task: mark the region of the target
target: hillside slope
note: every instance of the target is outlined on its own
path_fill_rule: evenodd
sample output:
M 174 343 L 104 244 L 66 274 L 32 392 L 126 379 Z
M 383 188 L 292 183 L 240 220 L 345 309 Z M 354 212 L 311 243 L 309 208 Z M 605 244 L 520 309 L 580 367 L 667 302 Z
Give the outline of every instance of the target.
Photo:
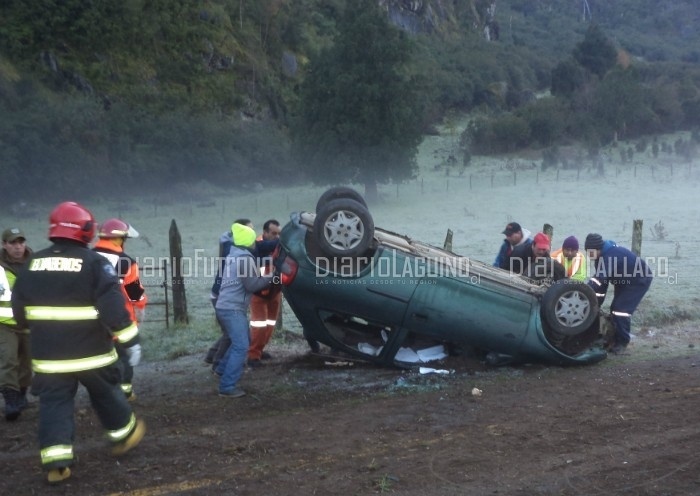
M 290 0 L 178 0 L 151 2 L 138 1 L 85 3 L 79 0 L 40 3 L 8 0 L 0 8 L 0 99 L 20 99 L 19 81 L 39 85 L 54 93 L 73 92 L 99 96 L 107 107 L 117 99 L 163 111 L 179 104 L 198 112 L 244 113 L 252 116 L 267 110 L 273 118 L 282 118 L 291 102 L 307 59 L 329 44 L 335 35 L 335 20 L 346 1 Z M 549 67 L 570 52 L 590 22 L 598 23 L 625 51 L 648 60 L 671 60 L 700 61 L 700 14 L 691 0 L 621 0 L 613 2 L 594 0 L 575 1 L 567 0 L 472 0 L 465 2 L 450 0 L 378 0 L 394 23 L 431 48 L 451 41 L 489 38 L 503 48 L 490 54 L 503 64 L 509 63 L 509 52 L 519 49 L 519 58 L 545 58 Z M 471 41 L 468 50 L 486 48 Z

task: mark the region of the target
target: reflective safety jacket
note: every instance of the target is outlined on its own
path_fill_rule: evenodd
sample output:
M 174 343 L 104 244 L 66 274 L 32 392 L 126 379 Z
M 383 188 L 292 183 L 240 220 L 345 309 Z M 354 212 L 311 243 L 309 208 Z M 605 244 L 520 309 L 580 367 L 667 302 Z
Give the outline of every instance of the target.
M 115 270 L 108 260 L 80 243 L 59 238 L 51 247 L 35 253 L 17 277 L 12 296 L 12 307 L 17 324 L 31 329 L 32 369 L 38 373 L 68 373 L 98 368 L 114 363 L 118 358 L 112 341 L 114 337 L 127 348 L 138 343 L 138 327 L 132 322 L 126 309 Z
M 24 265 L 31 254 L 31 250 L 27 247 L 22 261 L 11 261 L 4 248 L 0 253 L 0 325 L 14 332 L 21 333 L 28 333 L 28 329 L 23 329 L 16 324 L 11 307 L 11 297 L 16 278 L 16 274 Z
M 108 239 L 100 239 L 92 249 L 106 258 L 107 258 L 116 270 L 122 292 L 126 300 L 126 308 L 130 315 L 132 321 L 137 322 L 136 313 L 135 309 L 144 309 L 147 303 L 147 299 L 144 288 L 140 281 L 139 268 L 137 262 L 123 251 L 122 247 L 114 244 Z
M 575 256 L 570 260 L 565 257 L 561 248 L 551 253 L 551 257 L 563 265 L 566 271 L 566 276 L 572 280 L 585 281 L 587 274 L 587 269 L 586 258 L 581 252 L 577 252 Z
M 11 307 L 11 301 L 12 289 L 4 267 L 0 266 L 0 323 L 6 325 L 14 327 L 16 324 Z

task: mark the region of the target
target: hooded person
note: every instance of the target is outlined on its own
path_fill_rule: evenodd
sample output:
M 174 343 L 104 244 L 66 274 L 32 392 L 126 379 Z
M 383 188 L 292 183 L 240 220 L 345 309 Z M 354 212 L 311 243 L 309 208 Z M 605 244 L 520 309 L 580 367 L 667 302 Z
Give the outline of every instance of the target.
M 234 221 L 228 231 L 222 233 L 219 239 L 219 250 L 217 272 L 211 289 L 210 300 L 215 309 L 216 303 L 219 296 L 226 259 L 227 256 L 233 244 L 233 229 L 236 224 L 240 224 L 253 228 L 252 220 L 245 218 L 241 218 Z M 204 359 L 205 363 L 212 365 L 212 371 L 216 370 L 219 362 L 230 345 L 228 336 L 225 332 L 222 325 L 220 324 L 222 334 L 212 346 L 208 349 Z M 274 240 L 256 239 L 252 253 L 258 260 L 260 266 L 260 261 L 270 257 L 276 248 L 279 240 Z
M 505 237 L 499 249 L 499 251 L 494 261 L 493 266 L 508 270 L 510 267 L 510 257 L 514 249 L 519 246 L 528 245 L 533 241 L 529 230 L 522 228 L 520 224 L 516 222 L 509 222 L 506 226 L 502 233 Z
M 250 343 L 249 326 L 247 312 L 253 294 L 266 288 L 273 282 L 273 275 L 260 275 L 257 262 L 253 254 L 256 238 L 255 232 L 250 226 L 234 223 L 232 227 L 232 246 L 226 258 L 218 297 L 215 306 L 216 316 L 232 342 L 214 371 L 219 378 L 219 397 L 237 398 L 246 395 L 245 391 L 238 385 L 243 373 Z
M 226 258 L 233 244 L 233 236 L 232 232 L 234 224 L 239 224 L 246 225 L 252 228 L 252 220 L 241 218 L 234 221 L 226 232 L 222 233 L 219 239 L 219 249 L 217 261 L 217 270 L 211 290 L 210 295 L 210 301 L 215 309 L 218 298 L 225 266 Z M 217 340 L 207 351 L 204 360 L 206 364 L 210 364 L 213 373 L 226 352 L 230 345 L 230 340 L 223 326 L 217 319 L 221 331 L 221 335 Z
M 610 308 L 612 322 L 615 328 L 614 342 L 610 351 L 614 354 L 623 354 L 631 340 L 631 317 L 648 290 L 653 279 L 653 273 L 642 258 L 638 256 L 629 249 L 619 246 L 613 240 L 605 240 L 599 233 L 589 233 L 586 238 L 584 246 L 593 268 L 592 275 L 588 283 L 596 293 L 599 305 L 603 305 L 610 283 L 615 289 Z

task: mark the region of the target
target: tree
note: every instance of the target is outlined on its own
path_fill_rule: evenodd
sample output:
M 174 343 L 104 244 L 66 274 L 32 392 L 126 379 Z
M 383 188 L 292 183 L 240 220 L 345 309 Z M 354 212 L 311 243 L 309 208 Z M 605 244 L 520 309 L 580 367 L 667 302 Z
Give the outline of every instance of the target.
M 559 141 L 562 137 L 566 135 L 568 123 L 567 121 L 568 107 L 562 99 L 549 97 L 550 98 L 542 98 L 534 103 L 519 109 L 518 114 L 528 123 L 531 144 L 538 144 L 541 146 L 550 146 Z
M 585 77 L 581 66 L 574 59 L 568 59 L 559 63 L 552 69 L 551 82 L 551 91 L 552 95 L 569 98 L 585 83 Z
M 638 72 L 631 68 L 626 70 L 618 69 L 610 72 L 597 87 L 593 96 L 593 115 L 603 138 L 607 132 L 610 136 L 616 131 L 620 137 L 627 138 L 640 135 L 648 131 L 652 126 L 655 116 L 649 108 L 647 93 L 640 82 Z
M 592 73 L 601 78 L 617 63 L 617 51 L 614 46 L 597 25 L 591 25 L 587 30 L 583 41 L 577 44 L 573 52 L 574 59 L 582 66 Z
M 422 108 L 419 84 L 410 74 L 411 43 L 404 34 L 390 24 L 375 0 L 360 0 L 347 3 L 338 25 L 338 34 L 333 45 L 311 60 L 309 71 L 301 87 L 300 102 L 296 125 L 291 128 L 294 144 L 301 162 L 314 182 L 327 184 L 354 181 L 364 184 L 366 199 L 371 202 L 377 199 L 377 183 L 403 180 L 413 177 L 416 169 L 415 156 L 422 133 Z

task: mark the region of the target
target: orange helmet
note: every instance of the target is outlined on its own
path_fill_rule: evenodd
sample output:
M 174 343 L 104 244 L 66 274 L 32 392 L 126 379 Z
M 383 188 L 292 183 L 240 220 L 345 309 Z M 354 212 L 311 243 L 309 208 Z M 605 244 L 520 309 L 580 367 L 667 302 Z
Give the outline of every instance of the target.
M 95 235 L 96 225 L 92 213 L 80 204 L 73 202 L 63 202 L 54 208 L 49 217 L 49 239 L 62 238 L 76 241 L 87 244 L 91 242 Z
M 107 220 L 101 224 L 98 234 L 99 238 L 135 238 L 139 236 L 139 233 L 131 226 L 127 223 L 117 218 L 113 218 Z

